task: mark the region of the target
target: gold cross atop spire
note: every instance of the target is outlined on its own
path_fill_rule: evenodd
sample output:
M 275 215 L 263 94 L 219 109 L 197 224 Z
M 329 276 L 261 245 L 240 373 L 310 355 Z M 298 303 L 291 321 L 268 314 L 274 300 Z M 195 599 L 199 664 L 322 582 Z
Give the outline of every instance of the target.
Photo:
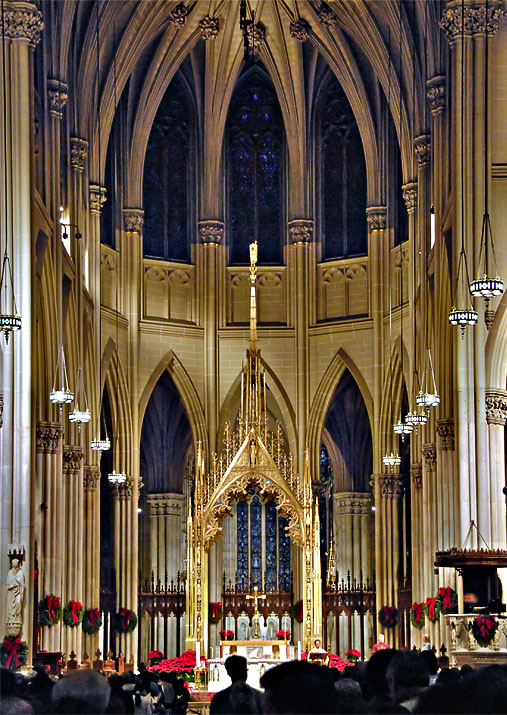
M 257 269 L 258 247 L 257 241 L 250 244 L 250 350 L 255 353 L 256 349 L 257 337 L 257 321 L 256 298 L 256 281 Z

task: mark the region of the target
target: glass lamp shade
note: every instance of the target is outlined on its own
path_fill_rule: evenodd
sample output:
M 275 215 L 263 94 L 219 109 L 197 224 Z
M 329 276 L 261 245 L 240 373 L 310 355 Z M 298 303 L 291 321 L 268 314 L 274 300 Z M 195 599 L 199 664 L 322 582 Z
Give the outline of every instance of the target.
M 90 421 L 91 417 L 90 413 L 88 409 L 80 410 L 76 407 L 69 415 L 69 421 L 80 424 L 88 423 Z
M 409 411 L 411 412 L 408 412 L 405 418 L 406 425 L 407 424 L 412 425 L 416 424 L 415 423 L 414 417 L 417 415 L 415 414 L 417 413 Z
M 118 485 L 124 483 L 126 480 L 126 474 L 113 471 L 113 472 L 108 475 L 108 479 L 111 484 L 114 485 Z
M 502 295 L 504 290 L 504 282 L 498 277 L 493 279 L 489 278 L 485 275 L 482 279 L 476 279 L 470 283 L 470 292 L 473 297 L 482 297 L 488 299 L 492 297 Z
M 384 456 L 383 461 L 384 465 L 389 467 L 391 468 L 395 466 L 399 466 L 401 463 L 401 459 L 399 455 L 397 454 L 391 453 L 391 454 Z
M 11 332 L 16 331 L 21 329 L 21 319 L 19 316 L 15 315 L 0 314 L 0 331 L 4 333 L 5 339 L 7 343 Z
M 400 420 L 394 424 L 393 428 L 395 433 L 401 435 L 410 434 L 413 430 L 413 425 L 409 422 L 404 422 Z
M 50 399 L 51 403 L 61 405 L 70 403 L 74 398 L 74 394 L 68 389 L 63 388 L 61 389 L 55 389 L 51 391 L 50 395 Z
M 477 323 L 478 317 L 478 313 L 474 310 L 472 308 L 468 309 L 457 309 L 453 307 L 449 314 L 448 320 L 450 325 L 456 326 L 460 326 L 463 331 L 465 327 L 469 326 L 473 326 Z
M 413 424 L 416 426 L 423 425 L 427 423 L 428 419 L 426 412 L 423 410 L 419 413 L 413 413 Z
M 440 402 L 440 396 L 436 393 L 432 393 L 424 392 L 420 391 L 416 397 L 416 402 L 418 406 L 425 407 L 430 407 L 437 406 Z
M 103 439 L 98 439 L 90 441 L 90 448 L 94 451 L 100 452 L 109 450 L 111 446 L 110 440 L 107 438 Z

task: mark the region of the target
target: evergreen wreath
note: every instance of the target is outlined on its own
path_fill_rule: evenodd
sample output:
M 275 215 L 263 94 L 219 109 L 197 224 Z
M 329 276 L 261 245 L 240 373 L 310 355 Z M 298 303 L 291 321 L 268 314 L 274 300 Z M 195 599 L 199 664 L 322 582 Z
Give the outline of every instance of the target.
M 39 607 L 41 626 L 46 626 L 50 627 L 59 622 L 62 618 L 62 611 L 61 598 L 52 594 L 49 594 L 39 601 Z
M 394 606 L 389 606 L 385 605 L 381 607 L 378 613 L 378 619 L 382 626 L 389 628 L 394 628 L 398 621 L 398 609 Z
M 431 598 L 426 598 L 425 605 L 425 612 L 426 616 L 431 623 L 435 623 L 439 620 L 441 609 L 441 603 L 439 600 L 438 596 Z
M 494 638 L 498 627 L 498 622 L 496 618 L 490 615 L 486 616 L 477 615 L 471 626 L 472 633 L 478 644 L 483 647 L 487 647 Z
M 221 602 L 215 602 L 217 603 L 210 602 L 209 607 L 209 619 L 211 624 L 217 624 L 222 620 L 224 613 Z
M 84 608 L 81 602 L 71 599 L 65 606 L 63 610 L 63 620 L 64 624 L 72 628 L 78 626 L 82 622 L 83 616 Z
M 425 602 L 414 602 L 410 610 L 410 619 L 411 623 L 415 628 L 422 629 L 424 626 L 426 617 L 425 610 Z
M 448 586 L 446 587 L 440 587 L 438 593 L 436 597 L 439 604 L 439 611 L 445 614 L 457 613 L 458 599 L 457 592 L 453 589 Z
M 114 615 L 114 627 L 117 632 L 122 633 L 131 633 L 136 628 L 137 624 L 137 616 L 134 611 L 126 608 L 122 608 Z
M 20 636 L 10 636 L 6 635 L 1 646 L 0 657 L 1 665 L 9 669 L 14 670 L 26 664 L 28 651 L 28 646 L 27 642 L 21 640 Z
M 82 627 L 85 634 L 90 635 L 97 633 L 102 625 L 102 614 L 99 608 L 93 609 L 88 609 L 84 611 L 82 619 Z
M 299 623 L 303 622 L 303 602 L 304 601 L 300 600 L 291 605 L 290 611 L 292 619 Z

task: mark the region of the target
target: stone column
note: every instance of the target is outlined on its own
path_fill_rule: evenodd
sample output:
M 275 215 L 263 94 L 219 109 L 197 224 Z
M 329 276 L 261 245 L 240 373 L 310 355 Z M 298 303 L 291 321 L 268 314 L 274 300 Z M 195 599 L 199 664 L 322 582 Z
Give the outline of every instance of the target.
M 9 195 L 5 197 L 3 183 L 0 194 L 2 207 L 12 207 L 12 213 L 2 220 L 2 241 L 8 241 L 13 274 L 14 294 L 17 310 L 22 320 L 22 329 L 3 345 L 3 365 L 4 427 L 2 432 L 1 507 L 1 546 L 0 581 L 4 585 L 9 567 L 7 556 L 9 543 L 25 549 L 24 571 L 26 578 L 26 593 L 22 637 L 28 644 L 30 663 L 32 648 L 33 581 L 33 497 L 31 480 L 33 439 L 32 424 L 32 296 L 31 186 L 30 179 L 31 157 L 31 102 L 32 50 L 39 40 L 43 25 L 41 13 L 32 2 L 5 2 L 6 75 L 9 89 L 6 99 L 8 126 L 0 125 L 1 167 L 6 166 L 10 180 L 8 188 Z M 10 296 L 3 297 L 2 308 L 6 313 L 13 309 Z M 7 133 L 8 156 L 3 156 L 3 133 Z M 5 621 L 4 605 L 1 606 L 0 615 Z M 0 114 L 3 118 L 3 98 L 1 98 Z
M 371 508 L 371 497 L 370 493 L 354 492 L 344 492 L 333 495 L 333 508 L 334 540 L 337 547 L 336 563 L 340 578 L 347 579 L 347 572 L 350 571 L 351 581 L 355 578 L 358 582 L 371 576 L 370 567 L 370 550 L 368 521 Z
M 62 607 L 72 599 L 84 602 L 83 567 L 84 517 L 83 466 L 84 451 L 81 446 L 65 445 L 63 451 L 63 472 L 65 499 L 65 536 L 63 540 L 65 570 L 62 576 Z M 62 629 L 62 649 L 68 656 L 72 649 L 78 655 L 82 654 L 81 639 L 83 630 L 79 627 L 70 628 L 64 625 Z
M 313 239 L 313 221 L 306 219 L 293 219 L 288 223 L 289 241 L 295 259 L 294 263 L 295 277 L 296 302 L 295 325 L 297 414 L 297 432 L 299 436 L 298 453 L 298 470 L 301 475 L 303 471 L 305 442 L 307 431 L 307 423 L 309 406 L 308 399 L 308 354 L 309 296 L 310 250 Z
M 486 413 L 488 425 L 489 439 L 490 481 L 492 538 L 489 546 L 493 549 L 506 549 L 507 532 L 505 499 L 502 490 L 505 485 L 505 426 L 507 415 L 507 391 L 488 387 L 486 391 Z
M 85 609 L 98 608 L 100 604 L 100 475 L 100 468 L 95 465 L 85 465 L 83 475 L 85 524 L 83 545 L 84 559 L 84 578 L 83 601 Z M 94 654 L 99 645 L 99 634 L 83 635 L 84 649 L 90 655 Z
M 222 221 L 208 219 L 199 221 L 198 228 L 203 250 L 203 266 L 202 281 L 200 293 L 204 298 L 203 311 L 203 322 L 205 333 L 205 410 L 208 429 L 209 448 L 210 453 L 216 450 L 216 444 L 218 420 L 218 340 L 217 333 L 218 303 L 218 274 L 217 253 L 224 234 L 224 225 Z
M 414 600 L 420 601 L 425 597 L 423 585 L 423 564 L 422 559 L 424 534 L 423 527 L 422 483 L 422 465 L 419 461 L 411 464 L 410 472 L 411 478 L 411 530 L 412 552 L 412 591 Z
M 447 549 L 459 543 L 459 531 L 457 522 L 456 503 L 458 488 L 455 465 L 455 445 L 454 422 L 453 418 L 437 419 L 435 431 L 438 436 L 437 445 L 437 480 L 440 485 L 438 526 L 439 524 L 439 537 L 437 547 L 441 549 Z
M 384 605 L 397 605 L 397 593 L 402 577 L 402 566 L 403 546 L 401 516 L 402 512 L 401 501 L 405 491 L 402 479 L 399 474 L 382 474 L 379 479 L 380 487 L 382 522 L 382 532 L 381 536 L 382 550 L 385 561 L 383 601 L 376 604 L 378 608 Z
M 184 494 L 174 493 L 165 494 L 151 494 L 147 496 L 150 519 L 150 550 L 152 557 L 152 570 L 154 571 L 155 581 L 159 579 L 163 584 L 167 573 L 168 583 L 172 580 L 176 581 L 178 571 L 183 571 L 185 554 L 184 550 L 185 532 L 182 528 L 182 516 L 184 511 L 185 499 Z M 162 522 L 159 527 L 158 521 Z

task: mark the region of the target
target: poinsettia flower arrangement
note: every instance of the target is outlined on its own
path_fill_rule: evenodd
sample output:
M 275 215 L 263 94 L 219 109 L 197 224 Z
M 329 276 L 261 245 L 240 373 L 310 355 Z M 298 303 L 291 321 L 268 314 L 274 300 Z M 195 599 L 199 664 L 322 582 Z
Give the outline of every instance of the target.
M 360 659 L 361 655 L 360 651 L 359 651 L 355 649 L 350 649 L 345 652 L 345 656 L 347 660 L 351 663 L 355 663 L 356 662 Z
M 158 650 L 154 650 L 149 652 L 148 657 L 151 666 L 155 665 L 164 659 L 164 655 L 162 651 Z
M 282 629 L 276 633 L 276 638 L 279 640 L 289 640 L 291 636 L 291 631 Z
M 234 631 L 230 630 L 223 629 L 219 631 L 219 635 L 221 640 L 233 640 L 234 638 Z
M 341 672 L 345 670 L 345 668 L 354 666 L 354 663 L 349 661 L 342 658 L 338 654 L 329 653 L 329 667 L 336 668 Z M 301 658 L 303 660 L 307 660 L 307 653 L 306 651 L 302 653 Z
M 179 656 L 167 659 L 163 659 L 151 666 L 148 670 L 151 672 L 173 672 L 180 673 L 183 675 L 193 673 L 193 671 L 196 666 L 196 655 L 195 650 L 187 650 Z M 206 665 L 206 659 L 202 654 L 200 657 L 200 663 L 201 667 Z

